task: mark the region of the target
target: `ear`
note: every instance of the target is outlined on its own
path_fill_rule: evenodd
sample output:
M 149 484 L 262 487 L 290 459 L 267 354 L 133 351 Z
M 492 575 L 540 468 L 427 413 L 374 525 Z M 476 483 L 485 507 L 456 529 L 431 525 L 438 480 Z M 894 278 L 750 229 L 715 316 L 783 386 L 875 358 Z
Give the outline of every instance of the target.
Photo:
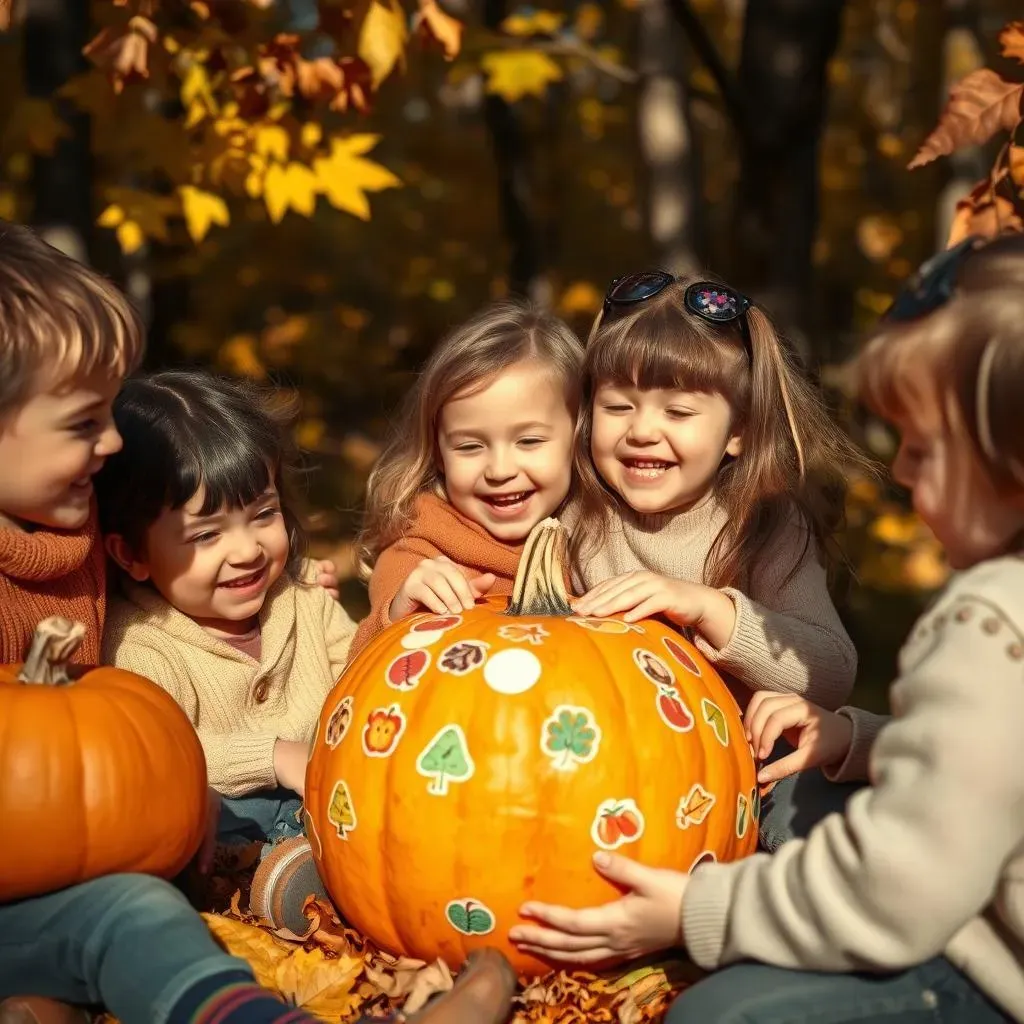
M 735 458 L 741 454 L 743 449 L 742 435 L 736 434 L 729 438 L 725 449 L 725 453 Z
M 107 553 L 112 560 L 136 582 L 142 582 L 149 578 L 148 564 L 137 559 L 134 551 L 122 535 L 116 534 L 109 534 L 104 539 L 104 546 Z

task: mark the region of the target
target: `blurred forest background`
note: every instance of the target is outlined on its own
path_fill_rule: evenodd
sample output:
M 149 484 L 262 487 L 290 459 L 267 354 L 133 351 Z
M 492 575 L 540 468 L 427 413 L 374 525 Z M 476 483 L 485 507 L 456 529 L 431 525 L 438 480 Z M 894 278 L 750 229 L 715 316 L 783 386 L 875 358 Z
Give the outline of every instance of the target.
M 629 269 L 708 267 L 760 301 L 786 328 L 829 391 L 839 419 L 884 462 L 892 439 L 857 410 L 844 391 L 843 361 L 890 300 L 900 280 L 946 240 L 956 203 L 989 169 L 997 144 L 966 149 L 913 172 L 906 166 L 936 122 L 952 83 L 983 65 L 1014 76 L 998 45 L 999 29 L 1021 9 L 1013 0 L 572 0 L 526 8 L 504 0 L 69 0 L 0 0 L 0 217 L 35 224 L 54 243 L 117 279 L 145 312 L 150 331 L 149 366 L 196 364 L 271 381 L 303 398 L 297 438 L 310 455 L 309 498 L 316 552 L 334 557 L 346 578 L 342 598 L 355 616 L 366 606 L 350 555 L 365 480 L 394 407 L 422 359 L 446 329 L 495 296 L 527 294 L 559 311 L 584 335 L 610 278 Z M 844 543 L 851 567 L 838 581 L 840 606 L 862 655 L 861 702 L 880 706 L 899 642 L 926 597 L 946 576 L 940 554 L 896 490 L 854 480 Z

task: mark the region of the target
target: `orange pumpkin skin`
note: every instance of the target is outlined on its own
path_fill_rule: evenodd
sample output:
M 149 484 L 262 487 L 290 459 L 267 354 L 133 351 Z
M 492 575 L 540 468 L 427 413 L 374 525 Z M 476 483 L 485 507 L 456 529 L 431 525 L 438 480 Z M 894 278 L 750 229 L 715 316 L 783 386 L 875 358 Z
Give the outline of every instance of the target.
M 155 684 L 132 673 L 108 667 L 90 669 L 68 685 L 42 685 L 20 682 L 18 666 L 0 666 L 0 726 L 4 739 L 0 761 L 0 807 L 5 839 L 0 845 L 0 902 L 36 895 L 112 873 L 135 872 L 170 878 L 182 870 L 201 844 L 205 831 L 207 784 L 205 757 L 192 725 L 175 701 Z
M 620 620 L 506 615 L 506 598 L 491 598 L 457 617 L 422 613 L 395 624 L 376 638 L 348 668 L 323 707 L 307 773 L 305 799 L 307 826 L 321 878 L 345 919 L 385 950 L 430 961 L 439 956 L 456 970 L 475 947 L 497 945 L 522 975 L 536 975 L 550 966 L 511 947 L 506 935 L 527 898 L 583 908 L 613 899 L 620 893 L 591 869 L 591 856 L 602 847 L 653 865 L 688 870 L 709 855 L 724 862 L 755 851 L 759 802 L 753 761 L 735 702 L 720 677 L 694 647 L 658 620 L 629 625 Z

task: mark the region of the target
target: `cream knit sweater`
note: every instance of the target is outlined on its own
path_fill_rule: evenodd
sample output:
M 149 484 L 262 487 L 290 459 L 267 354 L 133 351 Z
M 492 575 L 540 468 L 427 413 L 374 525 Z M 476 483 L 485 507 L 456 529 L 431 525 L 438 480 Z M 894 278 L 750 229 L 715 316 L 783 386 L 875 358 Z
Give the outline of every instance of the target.
M 854 723 L 854 740 L 848 759 L 831 774 L 837 780 L 869 777 L 871 785 L 850 798 L 845 815 L 831 814 L 805 840 L 790 841 L 773 855 L 759 854 L 736 863 L 700 866 L 691 878 L 682 907 L 684 939 L 694 960 L 707 969 L 748 958 L 787 967 L 826 971 L 894 971 L 943 953 L 1016 1021 L 1024 1022 L 1024 760 L 1020 755 L 1024 722 L 1024 558 L 1008 556 L 981 564 L 958 576 L 920 620 L 900 653 L 899 677 L 890 689 L 891 719 L 843 708 Z
M 320 586 L 300 584 L 281 578 L 270 591 L 259 616 L 262 642 L 260 662 L 212 635 L 169 604 L 152 588 L 122 582 L 122 593 L 111 598 L 104 637 L 104 661 L 153 680 L 171 694 L 193 722 L 206 755 L 210 785 L 225 795 L 233 797 L 277 785 L 272 756 L 276 739 L 310 742 L 323 702 L 344 668 L 355 625 L 338 603 Z
M 730 687 L 743 707 L 751 691 L 759 689 L 798 693 L 824 707 L 835 710 L 848 698 L 854 683 L 858 656 L 828 593 L 825 570 L 817 557 L 813 538 L 805 551 L 806 529 L 794 522 L 770 545 L 745 593 L 731 586 L 722 590 L 736 606 L 736 622 L 730 642 L 720 650 L 712 647 L 697 633 L 694 642 L 713 664 L 748 688 Z M 645 516 L 636 513 L 618 502 L 615 516 L 610 516 L 607 540 L 573 581 L 580 594 L 609 578 L 642 569 L 681 580 L 702 582 L 705 560 L 726 519 L 725 512 L 712 497 L 687 512 Z M 561 518 L 570 531 L 575 521 L 575 511 L 571 506 Z

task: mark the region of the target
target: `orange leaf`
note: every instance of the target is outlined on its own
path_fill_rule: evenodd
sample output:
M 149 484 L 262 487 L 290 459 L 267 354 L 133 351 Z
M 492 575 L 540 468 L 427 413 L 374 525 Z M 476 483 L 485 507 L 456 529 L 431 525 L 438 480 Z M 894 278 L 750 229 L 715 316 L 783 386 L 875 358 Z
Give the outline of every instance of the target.
M 446 60 L 452 60 L 458 55 L 461 45 L 463 24 L 442 11 L 435 0 L 420 0 L 420 8 L 414 19 L 414 30 L 440 44 Z
M 937 158 L 967 146 L 984 144 L 1000 130 L 1012 130 L 1021 119 L 1020 108 L 1024 84 L 1007 82 L 990 69 L 981 69 L 967 75 L 952 88 L 949 100 L 937 126 L 908 165 L 908 169 L 924 166 Z
M 1019 63 L 1024 63 L 1024 21 L 1013 21 L 1006 25 L 998 36 L 1002 47 L 1002 55 L 1008 58 L 1016 59 Z

